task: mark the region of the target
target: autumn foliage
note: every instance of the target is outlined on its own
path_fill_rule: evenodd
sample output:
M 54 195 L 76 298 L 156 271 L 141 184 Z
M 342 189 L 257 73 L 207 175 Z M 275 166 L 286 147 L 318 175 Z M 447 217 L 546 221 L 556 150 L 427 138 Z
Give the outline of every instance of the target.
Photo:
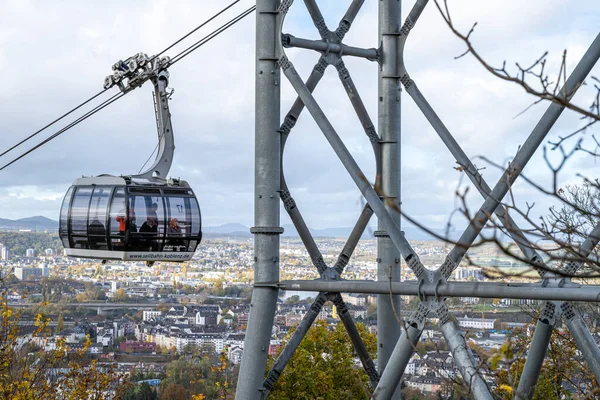
M 6 291 L 0 294 L 0 400 L 29 400 L 33 399 L 54 400 L 78 400 L 83 399 L 106 400 L 118 397 L 119 391 L 124 388 L 123 377 L 116 372 L 113 365 L 100 363 L 96 360 L 87 360 L 85 355 L 91 343 L 88 337 L 81 345 L 74 348 L 60 338 L 53 339 L 50 327 L 51 320 L 39 312 L 31 326 L 21 324 L 21 313 L 8 306 Z

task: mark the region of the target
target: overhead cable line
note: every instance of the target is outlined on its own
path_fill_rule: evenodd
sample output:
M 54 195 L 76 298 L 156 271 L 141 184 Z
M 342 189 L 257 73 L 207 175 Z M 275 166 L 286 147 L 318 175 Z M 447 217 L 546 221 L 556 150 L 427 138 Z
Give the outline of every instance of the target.
M 33 138 L 45 130 L 97 98 L 108 90 L 104 89 L 56 119 L 11 147 L 0 154 L 0 158 L 20 146 L 24 143 Z M 152 58 L 155 58 L 159 56 L 181 42 L 201 28 L 231 8 L 241 0 L 235 0 L 230 4 L 183 36 L 156 55 Z M 0 171 L 17 160 L 15 159 L 0 169 Z M 23 158 L 21 156 L 16 159 Z M 34 149 L 39 147 L 37 145 Z
M 206 36 L 176 55 L 171 59 L 170 65 L 173 65 L 218 35 L 246 17 L 256 10 L 256 6 L 252 6 L 245 11 L 229 21 Z
M 90 98 L 61 116 L 40 129 L 21 141 L 2 153 L 0 156 L 1 157 L 5 155 L 16 148 L 37 135 L 48 128 L 64 118 L 82 107 L 98 97 L 108 90 L 105 89 Z
M 155 154 L 159 147 L 159 144 L 161 143 L 157 143 L 157 144 L 152 152 L 140 169 L 139 168 L 138 174 L 140 174 L 144 168 L 148 163 L 151 159 L 154 154 Z
M 210 18 L 202 23 L 198 26 L 176 41 L 164 49 L 153 57 L 153 59 L 161 55 L 172 48 L 204 26 L 219 16 L 242 0 L 235 0 L 230 4 L 226 7 Z
M 68 130 L 106 107 L 114 102 L 118 100 L 126 94 L 119 92 L 108 99 L 85 114 L 61 129 L 46 139 L 27 151 L 11 161 L 0 168 L 0 172 L 1 171 L 32 152 Z

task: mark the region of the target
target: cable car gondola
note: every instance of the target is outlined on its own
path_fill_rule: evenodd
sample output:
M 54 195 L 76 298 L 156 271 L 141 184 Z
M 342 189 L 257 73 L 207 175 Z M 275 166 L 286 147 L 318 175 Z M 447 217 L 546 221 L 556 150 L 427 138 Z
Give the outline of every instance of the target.
M 142 52 L 124 61 L 120 61 L 113 66 L 114 73 L 105 79 L 104 89 L 117 85 L 123 93 L 133 90 L 149 80 L 154 84 L 155 109 L 159 141 L 157 156 L 152 166 L 143 173 L 126 176 L 101 175 L 96 177 L 83 177 L 76 180 L 66 193 L 60 212 L 59 234 L 67 255 L 73 257 L 107 260 L 144 261 L 151 264 L 156 261 L 183 261 L 190 260 L 202 238 L 200 209 L 193 191 L 184 180 L 166 179 L 172 162 L 174 150 L 174 142 L 168 102 L 171 92 L 167 92 L 169 57 L 149 57 Z

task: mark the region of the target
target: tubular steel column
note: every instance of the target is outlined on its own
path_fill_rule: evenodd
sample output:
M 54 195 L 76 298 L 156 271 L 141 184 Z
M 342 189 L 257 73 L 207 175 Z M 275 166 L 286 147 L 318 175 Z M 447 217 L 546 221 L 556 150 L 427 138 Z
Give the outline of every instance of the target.
M 541 369 L 551 337 L 554 323 L 540 317 L 537 322 L 533 337 L 529 348 L 525 364 L 519 381 L 517 390 L 519 399 L 528 399 L 532 398 L 534 391 Z M 546 307 L 553 307 L 548 305 L 554 303 L 546 303 Z
M 381 65 L 378 78 L 378 130 L 381 137 L 380 145 L 381 153 L 381 171 L 380 175 L 382 195 L 394 201 L 386 201 L 386 207 L 396 225 L 400 227 L 400 215 L 394 207 L 400 208 L 400 150 L 401 104 L 400 100 L 401 86 L 397 69 L 397 43 L 401 21 L 401 0 L 384 0 L 379 2 L 379 37 L 381 56 Z M 395 314 L 400 314 L 400 295 L 378 294 L 377 301 L 378 368 L 380 374 L 384 371 L 400 335 L 400 325 Z M 379 220 L 378 229 L 375 233 L 377 240 L 377 273 L 378 281 L 389 282 L 400 282 L 400 254 Z M 391 398 L 399 398 L 398 390 Z
M 255 226 L 250 230 L 254 235 L 254 276 L 255 286 L 253 290 L 245 343 L 236 393 L 236 400 L 259 399 L 263 396 L 261 390 L 266 366 L 268 351 L 278 294 L 278 289 L 267 284 L 279 282 L 279 235 L 283 230 L 280 226 L 279 206 L 280 170 L 280 72 L 275 55 L 277 0 L 257 0 L 256 10 L 256 49 L 255 142 Z
M 597 381 L 600 381 L 600 350 L 590 332 L 587 328 L 582 318 L 573 308 L 570 303 L 563 303 L 561 306 L 563 313 L 565 322 L 568 327 L 571 334 Z

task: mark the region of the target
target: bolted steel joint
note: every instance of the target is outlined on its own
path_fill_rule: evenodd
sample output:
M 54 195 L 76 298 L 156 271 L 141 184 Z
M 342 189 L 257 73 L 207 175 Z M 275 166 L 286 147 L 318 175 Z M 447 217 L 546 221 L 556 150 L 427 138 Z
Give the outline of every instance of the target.
M 406 260 L 408 266 L 414 273 L 417 278 L 419 278 L 424 274 L 425 270 L 425 269 L 422 263 L 418 257 L 417 255 L 411 254 Z
M 372 360 L 368 360 L 368 365 L 363 365 L 364 369 L 368 376 L 369 380 L 369 385 L 371 385 L 373 390 L 375 388 L 372 386 L 376 386 L 379 382 L 380 377 L 374 364 Z
M 439 323 L 441 327 L 443 325 L 450 321 L 450 314 L 448 310 L 448 308 L 445 302 L 441 302 L 435 311 L 439 319 Z
M 269 391 L 272 391 L 274 387 L 275 382 L 277 381 L 281 374 L 281 372 L 277 370 L 273 369 L 269 371 L 269 372 L 266 379 L 264 380 L 263 385 L 264 388 Z
M 379 141 L 379 137 L 374 126 L 372 125 L 365 129 L 365 132 L 371 143 L 375 144 L 376 143 Z
M 336 263 L 334 267 L 334 268 L 340 275 L 348 263 L 349 261 L 349 256 L 344 253 L 340 254 Z
M 289 191 L 285 190 L 281 192 L 280 196 L 285 208 L 288 212 L 296 208 L 296 204 Z
M 413 82 L 409 75 L 408 74 L 404 74 L 400 79 L 401 83 L 403 84 L 406 89 L 408 89 L 412 86 Z
M 314 301 L 310 308 L 313 312 L 318 313 L 320 312 L 324 305 L 327 300 L 327 296 L 320 294 L 319 294 Z
M 417 329 L 423 329 L 426 318 L 430 311 L 428 307 L 427 307 L 422 303 L 420 303 L 418 307 L 418 308 L 409 324 L 415 324 Z
M 282 70 L 284 71 L 290 68 L 291 66 L 291 64 L 289 60 L 286 55 L 282 55 L 280 59 L 279 58 L 278 63 Z
M 571 320 L 576 316 L 575 311 L 570 303 L 566 302 L 565 302 L 561 304 L 561 307 L 563 315 L 569 320 Z
M 545 305 L 540 314 L 539 320 L 549 325 L 555 325 L 556 319 L 556 304 L 552 302 L 546 302 Z
M 322 256 L 320 256 L 316 259 L 313 259 L 313 264 L 317 269 L 320 274 L 323 274 L 328 268 L 328 267 L 324 260 Z
M 565 265 L 563 269 L 565 275 L 570 277 L 575 275 L 575 274 L 579 269 L 581 267 L 581 263 L 574 261 L 570 261 L 565 264 Z
M 341 80 L 345 80 L 350 78 L 349 70 L 345 67 L 345 63 L 340 59 L 339 61 L 335 63 L 335 68 L 337 69 L 339 76 Z
M 325 70 L 329 64 L 327 62 L 324 57 L 321 57 L 317 63 L 314 68 L 314 70 L 318 72 L 322 75 L 324 74 Z
M 408 35 L 414 26 L 414 22 L 412 20 L 408 19 L 407 19 L 402 27 L 400 31 L 400 35 L 404 36 L 408 36 Z
M 287 14 L 290 8 L 293 3 L 293 0 L 282 0 L 281 2 L 278 10 L 280 13 Z
M 351 25 L 347 20 L 342 20 L 339 25 L 335 33 L 341 41 L 343 39 L 346 34 L 349 30 Z
M 291 129 L 295 126 L 296 122 L 296 118 L 292 115 L 288 114 L 285 118 L 278 132 L 288 135 L 291 131 Z
M 320 19 L 316 21 L 315 20 L 315 25 L 321 37 L 326 37 L 330 32 L 324 20 L 325 19 Z
M 439 270 L 442 275 L 445 279 L 448 279 L 456 267 L 457 266 L 455 262 L 453 261 L 448 257 L 446 257 L 443 263 L 440 267 Z
M 337 293 L 329 293 L 328 295 L 328 299 L 334 304 L 336 308 L 338 313 L 341 315 L 345 314 L 349 311 L 348 310 L 346 303 L 344 302 L 342 297 L 341 294 Z

